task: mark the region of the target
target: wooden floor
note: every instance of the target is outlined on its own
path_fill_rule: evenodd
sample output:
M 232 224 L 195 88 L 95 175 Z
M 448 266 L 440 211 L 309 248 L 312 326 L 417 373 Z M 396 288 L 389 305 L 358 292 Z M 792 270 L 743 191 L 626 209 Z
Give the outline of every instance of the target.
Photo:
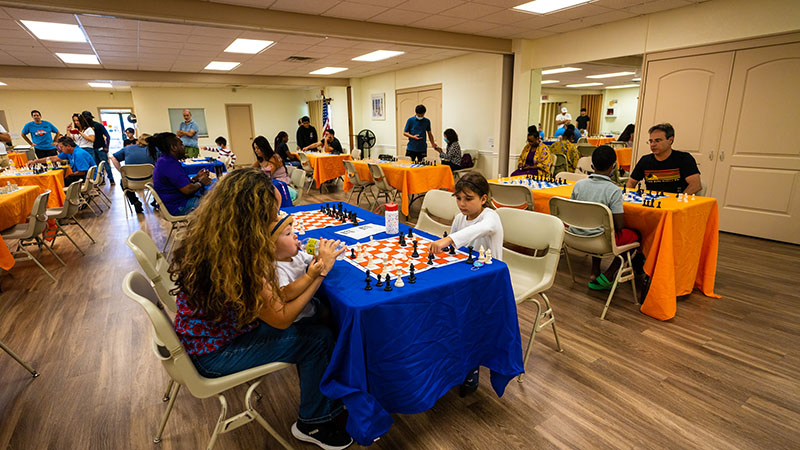
M 603 299 L 586 288 L 587 259 L 573 258 L 581 282 L 571 284 L 564 264 L 550 296 L 556 312 L 564 353 L 555 353 L 552 333 L 546 330 L 537 336 L 524 384 L 512 381 L 500 400 L 488 386 L 488 373 L 484 370 L 479 392 L 463 400 L 452 390 L 429 411 L 414 415 L 397 415 L 390 431 L 371 447 L 378 449 L 681 448 L 716 449 L 796 449 L 800 447 L 800 299 L 797 288 L 800 247 L 725 234 L 720 239 L 716 292 L 724 298 L 711 300 L 696 292 L 679 302 L 677 318 L 663 323 L 642 314 L 632 304 L 630 287 L 623 287 L 604 322 L 599 320 Z M 81 215 L 98 242 L 91 246 L 83 235 L 75 238 L 87 253 L 84 258 L 63 238 L 55 247 L 67 264 L 64 268 L 49 254 L 41 259 L 60 281 L 53 283 L 31 262 L 18 263 L 10 275 L 0 275 L 0 338 L 42 373 L 37 380 L 0 351 L 0 449 L 203 449 L 220 410 L 216 399 L 199 400 L 182 391 L 160 445 L 151 441 L 165 405 L 160 401 L 167 378 L 151 350 L 145 313 L 121 293 L 122 276 L 139 267 L 123 240 L 131 232 L 141 228 L 163 242 L 167 228 L 149 208 L 146 215 L 126 220 L 121 190 L 116 189 L 111 210 L 96 218 L 84 211 Z M 298 393 L 296 373 L 286 370 L 266 377 L 259 409 L 296 448 L 315 448 L 292 439 L 289 429 L 296 416 Z M 250 424 L 220 437 L 216 449 L 278 448 L 276 442 L 258 425 Z M 534 308 L 524 304 L 519 311 L 522 334 L 529 334 Z M 346 199 L 341 192 L 308 196 L 308 202 Z M 228 398 L 232 409 L 242 406 L 243 390 Z

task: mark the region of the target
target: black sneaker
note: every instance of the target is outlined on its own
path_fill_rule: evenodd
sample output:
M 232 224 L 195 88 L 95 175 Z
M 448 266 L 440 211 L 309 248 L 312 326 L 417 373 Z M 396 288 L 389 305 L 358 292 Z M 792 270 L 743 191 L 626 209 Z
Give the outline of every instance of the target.
M 299 422 L 295 422 L 292 426 L 292 433 L 295 438 L 302 441 L 312 443 L 326 450 L 341 450 L 346 448 L 352 444 L 353 440 L 344 429 L 336 426 L 332 421 L 318 424 L 306 424 Z
M 473 393 L 477 390 L 479 383 L 479 367 L 471 371 L 467 376 L 464 381 L 459 388 L 459 396 L 463 398 Z

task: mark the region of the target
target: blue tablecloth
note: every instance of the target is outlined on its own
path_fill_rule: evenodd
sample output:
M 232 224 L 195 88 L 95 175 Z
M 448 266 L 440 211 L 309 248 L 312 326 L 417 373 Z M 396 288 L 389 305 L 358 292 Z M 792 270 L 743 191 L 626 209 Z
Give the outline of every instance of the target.
M 521 341 L 516 306 L 508 269 L 504 263 L 496 261 L 474 272 L 469 265 L 458 263 L 426 271 L 417 275 L 417 282 L 386 292 L 381 288 L 364 291 L 365 273 L 343 261 L 337 262 L 320 289 L 318 296 L 329 299 L 338 336 L 331 362 L 321 382 L 321 390 L 328 398 L 342 398 L 348 410 L 347 430 L 359 444 L 368 445 L 388 431 L 393 421 L 389 413 L 413 414 L 428 410 L 451 388 L 460 384 L 471 369 L 480 365 L 491 369 L 491 384 L 498 396 L 502 396 L 508 382 L 523 371 Z M 305 232 L 305 237 L 338 238 L 351 245 L 357 241 L 334 234 L 350 225 Z M 346 208 L 357 212 L 366 222 L 382 224 L 384 218 L 348 204 Z M 320 209 L 317 204 L 286 208 L 287 212 Z M 382 233 L 374 236 L 375 241 L 389 236 Z M 400 224 L 401 231 L 407 232 L 408 227 Z M 429 238 L 434 236 L 416 232 Z
M 191 177 L 195 175 L 202 169 L 206 169 L 213 173 L 215 170 L 215 166 L 219 166 L 223 168 L 223 172 L 226 171 L 225 165 L 223 162 L 216 160 L 212 158 L 206 158 L 206 161 L 201 163 L 196 162 L 188 164 L 184 161 L 181 161 L 181 165 L 187 175 Z

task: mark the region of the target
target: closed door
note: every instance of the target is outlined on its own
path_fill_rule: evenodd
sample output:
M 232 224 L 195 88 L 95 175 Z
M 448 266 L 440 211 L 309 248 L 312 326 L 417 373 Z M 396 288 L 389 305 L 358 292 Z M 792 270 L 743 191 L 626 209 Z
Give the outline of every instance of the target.
M 800 97 L 800 43 L 790 44 L 737 51 L 731 79 L 714 184 L 714 195 L 720 203 L 720 230 L 800 244 L 800 148 L 795 127 L 800 123 L 800 112 L 797 102 Z
M 254 131 L 252 111 L 252 106 L 248 104 L 229 104 L 224 106 L 226 107 L 226 112 L 228 131 L 228 147 L 237 157 L 237 165 L 251 165 L 255 160 L 255 156 L 252 150 L 252 142 L 254 138 Z
M 431 131 L 435 139 L 437 144 L 442 145 L 442 99 L 441 88 L 437 88 L 418 91 L 396 93 L 397 123 L 397 155 L 405 155 L 408 138 L 403 135 L 406 122 L 408 119 L 415 115 L 415 109 L 417 105 L 421 104 L 426 107 L 426 112 L 425 116 L 431 121 Z M 427 158 L 433 160 L 437 158 L 438 154 L 431 145 L 430 139 L 426 137 L 428 146 Z
M 637 124 L 637 159 L 650 152 L 647 143 L 649 138 L 648 129 L 653 125 L 666 122 L 671 123 L 675 129 L 675 139 L 673 148 L 691 153 L 698 165 L 703 183 L 709 193 L 714 179 L 717 152 L 720 138 L 731 68 L 733 63 L 733 52 L 721 53 L 655 61 L 648 62 L 646 82 L 642 107 L 641 122 Z

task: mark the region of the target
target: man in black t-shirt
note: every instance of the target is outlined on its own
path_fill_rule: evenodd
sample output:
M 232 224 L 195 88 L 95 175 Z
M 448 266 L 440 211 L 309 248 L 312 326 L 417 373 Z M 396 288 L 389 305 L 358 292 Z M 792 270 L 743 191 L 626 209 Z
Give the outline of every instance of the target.
M 310 149 L 316 148 L 320 148 L 323 152 L 337 155 L 343 153 L 343 149 L 339 140 L 335 137 L 335 133 L 332 128 L 327 130 L 323 134 L 323 138 L 320 142 L 313 144 L 308 147 Z
M 697 193 L 702 188 L 700 173 L 695 160 L 689 153 L 671 149 L 674 141 L 674 129 L 668 122 L 654 126 L 649 129 L 649 143 L 652 154 L 643 156 L 636 165 L 627 183 L 627 187 L 633 189 L 643 179 L 648 190 L 690 194 Z
M 301 124 L 298 128 L 296 134 L 296 139 L 297 145 L 301 151 L 307 151 L 309 146 L 317 143 L 318 136 L 315 127 L 310 125 L 310 120 L 308 116 L 305 116 L 300 119 Z
M 587 112 L 586 108 L 581 108 L 580 113 L 576 120 L 578 127 L 577 125 L 578 130 L 586 130 L 588 125 L 588 123 L 591 119 L 590 118 L 587 114 Z

